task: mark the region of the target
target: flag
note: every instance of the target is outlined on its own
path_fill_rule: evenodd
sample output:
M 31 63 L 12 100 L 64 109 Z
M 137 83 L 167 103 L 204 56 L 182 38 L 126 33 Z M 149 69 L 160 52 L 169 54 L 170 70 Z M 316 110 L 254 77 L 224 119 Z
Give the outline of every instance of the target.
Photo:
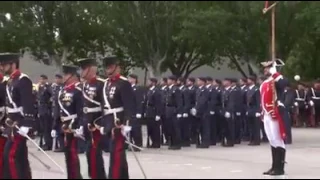
M 263 8 L 267 9 L 269 6 L 269 1 L 265 1 L 265 7 Z

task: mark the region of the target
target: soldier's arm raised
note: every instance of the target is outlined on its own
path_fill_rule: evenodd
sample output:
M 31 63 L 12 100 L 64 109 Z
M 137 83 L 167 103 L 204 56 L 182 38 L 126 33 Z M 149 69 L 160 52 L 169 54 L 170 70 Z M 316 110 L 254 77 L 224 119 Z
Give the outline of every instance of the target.
M 34 113 L 35 109 L 34 108 L 33 90 L 33 86 L 31 81 L 28 77 L 24 77 L 20 79 L 19 84 L 19 88 L 21 101 L 21 105 L 23 109 L 24 118 L 19 123 L 20 126 L 28 127 L 29 128 L 33 128 L 35 124 L 35 120 Z

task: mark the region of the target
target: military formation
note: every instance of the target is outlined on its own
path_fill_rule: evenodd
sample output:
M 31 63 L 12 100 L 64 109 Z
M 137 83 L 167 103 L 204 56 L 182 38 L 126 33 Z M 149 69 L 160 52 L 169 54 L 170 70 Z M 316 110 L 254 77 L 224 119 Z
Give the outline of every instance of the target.
M 43 152 L 50 151 L 65 153 L 67 179 L 78 179 L 82 178 L 78 153 L 85 153 L 87 158 L 89 176 L 93 179 L 129 179 L 126 151 L 140 151 L 143 146 L 149 148 L 158 149 L 164 146 L 171 150 L 178 150 L 189 147 L 194 143 L 196 148 L 204 149 L 213 146 L 233 147 L 244 143 L 250 146 L 258 146 L 264 142 L 269 142 L 272 148 L 272 168 L 263 174 L 274 175 L 280 175 L 284 173 L 285 144 L 292 144 L 291 126 L 306 126 L 315 127 L 319 125 L 320 117 L 320 81 L 316 81 L 313 87 L 308 87 L 299 80 L 297 89 L 293 88 L 281 74 L 277 72 L 275 63 L 271 61 L 262 63 L 265 70 L 265 75 L 260 77 L 252 76 L 240 79 L 228 78 L 221 80 L 210 77 L 186 78 L 171 76 L 160 79 L 150 78 L 146 87 L 138 85 L 138 76 L 132 73 L 127 77 L 122 76 L 117 56 L 104 57 L 103 65 L 107 79 L 97 77 L 97 64 L 95 59 L 87 58 L 78 59 L 76 65 L 62 65 L 62 73 L 55 76 L 54 83 L 50 84 L 46 75 L 41 75 L 38 84 L 33 84 L 29 77 L 19 70 L 19 54 L 9 53 L 1 53 L 0 58 L 0 112 L 1 116 L 0 133 L 0 176 L 7 179 L 25 178 L 29 180 L 32 176 L 28 158 L 30 154 L 26 143 L 28 139 Z M 109 171 L 104 170 L 103 152 L 110 152 Z M 147 126 L 147 136 L 144 141 L 142 133 L 142 124 Z M 38 142 L 33 141 L 36 136 L 41 140 Z

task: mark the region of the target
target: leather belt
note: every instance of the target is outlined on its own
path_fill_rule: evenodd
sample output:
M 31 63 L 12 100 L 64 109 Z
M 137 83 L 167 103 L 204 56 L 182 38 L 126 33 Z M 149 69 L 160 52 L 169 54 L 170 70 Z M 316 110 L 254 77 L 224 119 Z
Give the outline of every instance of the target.
M 64 122 L 72 120 L 76 118 L 77 118 L 77 114 L 72 114 L 74 115 L 66 116 L 61 116 L 61 121 Z
M 6 109 L 8 113 L 21 113 L 23 116 L 23 108 L 22 107 L 14 108 L 7 107 Z
M 108 109 L 104 109 L 104 115 L 107 115 L 117 113 L 124 111 L 124 108 L 122 107 L 117 107 L 119 108 Z
M 94 113 L 99 112 L 101 112 L 102 108 L 101 110 L 101 107 L 84 107 L 83 110 L 84 114 Z

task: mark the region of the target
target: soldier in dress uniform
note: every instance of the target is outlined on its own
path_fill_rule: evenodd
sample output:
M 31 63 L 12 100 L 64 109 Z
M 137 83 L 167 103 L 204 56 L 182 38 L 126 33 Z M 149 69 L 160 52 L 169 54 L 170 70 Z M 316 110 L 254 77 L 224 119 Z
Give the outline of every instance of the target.
M 209 148 L 210 144 L 211 144 L 210 139 L 210 122 L 209 118 L 206 117 L 206 113 L 208 112 L 208 104 L 209 92 L 207 88 L 206 87 L 206 82 L 207 78 L 205 77 L 200 77 L 197 79 L 197 83 L 198 87 L 196 93 L 196 102 L 194 107 L 192 108 L 190 113 L 197 118 L 197 136 L 196 138 L 197 142 L 196 147 L 199 148 Z
M 160 132 L 161 114 L 163 109 L 162 105 L 161 96 L 161 91 L 158 89 L 157 84 L 157 79 L 155 78 L 150 78 L 149 81 L 149 89 L 146 96 L 146 106 L 145 110 L 146 110 L 145 115 L 147 123 L 147 132 L 148 136 L 147 141 L 147 147 L 150 148 L 160 148 L 160 137 Z M 150 145 L 150 140 L 152 141 L 152 145 Z M 166 123 L 167 121 L 163 122 Z M 166 126 L 166 124 L 163 125 Z
M 217 141 L 217 133 L 218 125 L 217 121 L 219 120 L 216 115 L 217 113 L 221 113 L 219 111 L 219 89 L 214 86 L 213 84 L 213 80 L 211 77 L 207 77 L 207 87 L 209 95 L 208 102 L 208 109 L 205 116 L 209 119 L 210 123 L 210 145 L 216 145 Z
M 2 53 L 0 56 L 0 60 L 1 68 L 9 77 L 6 86 L 6 95 L 7 99 L 6 106 L 6 110 L 7 118 L 5 123 L 6 125 L 6 134 L 8 138 L 5 145 L 3 157 L 3 179 L 32 179 L 31 175 L 31 171 L 28 159 L 28 153 L 27 140 L 26 136 L 31 133 L 34 129 L 35 125 L 34 110 L 34 103 L 32 93 L 32 82 L 27 75 L 23 74 L 19 69 L 19 60 L 20 54 L 8 53 Z
M 319 125 L 320 119 L 320 79 L 316 80 L 313 86 L 314 87 L 311 87 L 307 94 L 307 101 L 310 106 L 310 108 L 309 108 L 311 112 L 310 113 L 310 123 L 312 127 L 316 127 Z
M 307 119 L 308 113 L 307 94 L 306 87 L 304 83 L 299 82 L 297 88 L 296 90 L 295 88 L 295 97 L 294 102 L 293 117 L 296 117 L 294 121 L 294 125 L 298 127 L 300 127 L 308 124 Z
M 258 86 L 256 86 L 256 79 L 254 76 L 250 76 L 247 80 L 248 85 L 247 90 L 245 94 L 246 98 L 246 117 L 248 124 L 247 123 L 249 130 L 249 146 L 255 146 L 260 145 L 261 135 L 260 136 L 261 123 L 260 125 L 261 120 L 260 119 L 261 113 L 260 104 L 261 106 L 260 99 L 260 91 Z
M 168 90 L 166 98 L 166 105 L 165 109 L 166 113 L 166 119 L 168 122 L 170 135 L 169 133 L 170 138 L 170 144 L 169 149 L 172 150 L 177 150 L 181 149 L 181 124 L 183 112 L 183 97 L 181 92 L 179 88 L 176 84 L 177 79 L 175 76 L 171 76 L 169 77 L 168 78 Z
M 221 142 L 222 136 L 223 125 L 224 115 L 221 114 L 222 106 L 222 83 L 220 79 L 214 79 L 212 84 L 217 93 L 217 101 L 216 108 L 214 116 L 215 120 L 216 118 L 217 129 L 216 127 L 217 133 L 217 134 L 216 138 L 217 142 Z
M 6 83 L 7 79 L 1 72 L 0 74 L 0 179 L 4 178 L 3 177 L 3 154 L 5 146 L 7 139 L 3 133 L 5 125 L 5 113 L 6 95 Z
M 185 79 L 181 77 L 179 79 L 178 77 L 177 84 L 178 86 L 180 91 L 181 91 L 183 101 L 182 116 L 180 126 L 181 124 L 181 146 L 184 147 L 190 147 L 190 123 L 189 114 L 190 110 L 192 107 L 190 101 L 191 100 L 190 97 L 188 88 L 185 84 Z
M 295 96 L 294 88 L 293 90 L 292 88 L 289 83 L 288 83 L 286 87 L 285 86 L 284 95 L 284 102 L 283 102 L 285 107 L 285 111 L 286 111 L 283 116 L 283 119 L 285 123 L 286 135 L 285 144 L 292 144 L 292 120 L 291 113 L 292 107 L 294 106 Z
M 233 79 L 231 78 L 225 78 L 224 83 L 223 81 L 224 89 L 222 93 L 222 113 L 224 116 L 224 126 L 223 131 L 222 146 L 227 147 L 233 147 L 235 142 L 235 124 L 236 106 L 237 98 L 236 96 L 238 95 L 235 86 L 232 86 Z
M 130 74 L 128 79 L 134 92 L 135 106 L 135 110 L 132 118 L 135 119 L 131 125 L 132 125 L 131 138 L 134 144 L 140 147 L 142 147 L 143 140 L 142 135 L 141 123 L 142 119 L 143 112 L 144 94 L 143 88 L 137 85 L 138 81 L 138 76 L 134 74 Z M 136 151 L 140 151 L 140 150 L 136 148 L 132 148 Z
M 55 107 L 60 105 L 56 104 L 59 101 L 57 100 L 59 92 L 63 87 L 63 79 L 62 75 L 56 73 L 54 82 L 51 86 L 52 94 L 52 111 L 52 119 L 55 120 L 60 119 L 60 112 L 56 113 L 54 113 Z M 57 139 L 57 140 L 55 145 L 52 145 L 57 147 L 53 147 L 55 153 L 56 152 L 63 152 L 64 143 L 63 132 L 61 128 L 60 127 L 56 129 L 55 129 L 57 133 L 57 137 L 52 137 Z M 59 121 L 60 123 L 60 120 Z
M 234 135 L 235 140 L 234 143 L 236 144 L 240 144 L 241 142 L 242 136 L 241 130 L 242 132 L 242 116 L 243 108 L 245 105 L 243 101 L 243 98 L 241 90 L 237 83 L 239 81 L 235 78 L 232 78 L 232 93 L 236 100 L 234 104 L 235 108 L 234 121 L 235 125 L 234 123 L 235 130 Z
M 56 137 L 57 133 L 56 129 L 61 128 L 64 134 L 64 153 L 66 161 L 67 173 L 68 179 L 83 179 L 80 170 L 80 164 L 78 154 L 78 141 L 77 137 L 82 136 L 83 132 L 83 101 L 81 89 L 79 86 L 80 84 L 78 80 L 77 73 L 77 67 L 72 65 L 63 65 L 62 68 L 63 74 L 64 88 L 61 90 L 59 92 L 55 108 L 54 113 L 60 114 L 60 118 L 55 119 L 53 123 L 53 129 L 51 132 L 52 137 Z
M 239 81 L 239 85 L 241 92 L 242 99 L 243 104 L 241 114 L 241 118 L 240 116 L 242 126 L 241 127 L 241 136 L 242 140 L 247 141 L 249 140 L 249 135 L 250 137 L 249 131 L 248 120 L 246 114 L 246 108 L 247 104 L 246 100 L 246 94 L 248 90 L 247 81 L 247 79 L 245 78 L 240 78 Z
M 189 77 L 186 82 L 188 89 L 189 99 L 190 105 L 188 121 L 186 122 L 189 122 L 189 132 L 185 132 L 185 134 L 189 133 L 188 137 L 189 136 L 190 137 L 189 142 L 191 144 L 196 144 L 197 140 L 197 128 L 196 128 L 198 123 L 196 117 L 190 114 L 191 109 L 196 106 L 196 97 L 197 87 L 195 84 L 195 78 L 191 77 Z
M 42 147 L 44 151 L 49 150 L 53 149 L 52 148 L 52 139 L 51 135 L 52 125 L 51 106 L 51 101 L 52 91 L 50 86 L 48 82 L 48 77 L 45 75 L 41 75 L 40 78 L 38 90 L 38 110 L 40 126 L 40 147 Z M 45 142 L 45 144 L 43 144 L 43 143 L 43 138 Z
M 279 63 L 276 61 L 268 61 L 261 63 L 264 68 L 264 74 L 269 77 L 261 84 L 260 89 L 261 99 L 262 113 L 264 125 L 265 130 L 271 146 L 272 158 L 272 167 L 267 171 L 262 174 L 267 175 L 284 175 L 284 170 L 285 158 L 286 152 L 284 140 L 286 136 L 284 117 L 285 113 L 287 113 L 284 106 L 284 90 L 288 83 L 286 79 L 277 71 L 276 67 Z
M 166 121 L 165 109 L 165 105 L 166 97 L 168 89 L 167 82 L 167 78 L 165 77 L 164 76 L 161 80 L 160 86 L 161 100 L 161 108 L 162 106 L 161 113 L 161 140 L 163 145 L 168 145 L 170 144 L 170 140 L 169 133 L 170 135 L 169 128 L 169 124 L 167 120 Z
M 135 108 L 134 92 L 128 80 L 120 74 L 121 68 L 119 64 L 120 63 L 118 57 L 112 56 L 103 58 L 103 65 L 105 69 L 106 74 L 108 77 L 104 84 L 103 92 L 104 104 L 103 102 L 104 114 L 102 124 L 97 126 L 102 134 L 105 134 L 109 137 L 111 137 L 110 153 L 109 174 L 109 179 L 129 179 L 128 164 L 126 158 L 125 141 L 130 141 L 127 136 L 131 129 L 130 126 L 132 122 Z
M 88 169 L 89 175 L 91 179 L 106 179 L 106 173 L 104 167 L 104 161 L 102 155 L 102 150 L 105 142 L 101 133 L 99 129 L 95 128 L 96 121 L 101 121 L 102 116 L 102 112 L 103 92 L 104 80 L 97 77 L 97 64 L 95 59 L 87 58 L 82 58 L 77 61 L 81 69 L 81 78 L 83 78 L 82 86 L 83 108 L 83 116 L 84 132 L 87 142 L 88 147 L 86 153 L 88 164 Z

